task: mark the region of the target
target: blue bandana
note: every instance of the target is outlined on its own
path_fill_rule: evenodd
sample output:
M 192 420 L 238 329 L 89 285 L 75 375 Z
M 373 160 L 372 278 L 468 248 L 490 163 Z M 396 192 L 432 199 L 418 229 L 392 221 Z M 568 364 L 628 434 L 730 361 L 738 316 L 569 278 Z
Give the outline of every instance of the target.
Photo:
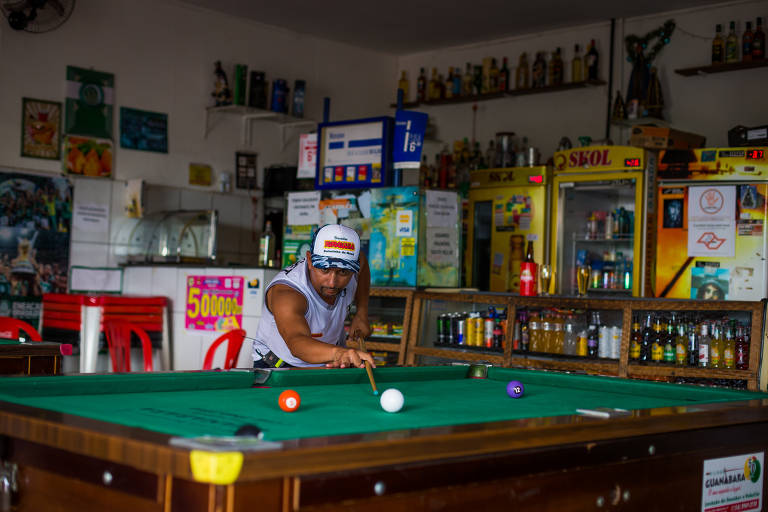
M 311 254 L 311 261 L 313 266 L 320 269 L 337 268 L 349 270 L 358 273 L 360 269 L 360 265 L 358 261 L 348 260 L 315 254 Z

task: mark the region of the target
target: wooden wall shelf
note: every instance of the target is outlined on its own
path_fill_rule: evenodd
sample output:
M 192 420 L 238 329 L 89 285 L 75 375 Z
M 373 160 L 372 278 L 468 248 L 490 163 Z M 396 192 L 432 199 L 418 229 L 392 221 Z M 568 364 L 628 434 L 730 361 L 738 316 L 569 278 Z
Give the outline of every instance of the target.
M 716 65 L 700 66 L 680 69 L 676 69 L 675 73 L 685 76 L 701 76 L 710 74 L 743 70 L 764 67 L 768 67 L 768 59 L 760 59 L 762 60 L 750 61 L 745 61 L 734 63 L 729 63 Z

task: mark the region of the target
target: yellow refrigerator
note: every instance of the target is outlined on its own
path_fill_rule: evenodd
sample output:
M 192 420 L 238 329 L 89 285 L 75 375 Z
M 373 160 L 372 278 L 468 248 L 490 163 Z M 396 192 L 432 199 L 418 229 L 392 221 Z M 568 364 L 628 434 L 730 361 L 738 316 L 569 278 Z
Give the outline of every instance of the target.
M 588 268 L 589 276 L 586 292 L 588 296 L 642 296 L 645 269 L 646 211 L 653 211 L 651 187 L 654 182 L 656 159 L 654 154 L 639 148 L 623 146 L 589 146 L 554 153 L 554 165 L 550 261 L 555 271 L 555 292 L 564 295 L 576 295 L 578 291 L 576 274 L 579 267 Z
M 525 253 L 527 240 L 534 240 L 534 259 L 540 263 L 548 252 L 548 239 L 549 185 L 551 181 L 551 172 L 547 166 L 484 169 L 471 172 L 468 199 L 468 217 L 464 264 L 465 284 L 483 291 L 519 293 L 519 279 L 520 265 Z

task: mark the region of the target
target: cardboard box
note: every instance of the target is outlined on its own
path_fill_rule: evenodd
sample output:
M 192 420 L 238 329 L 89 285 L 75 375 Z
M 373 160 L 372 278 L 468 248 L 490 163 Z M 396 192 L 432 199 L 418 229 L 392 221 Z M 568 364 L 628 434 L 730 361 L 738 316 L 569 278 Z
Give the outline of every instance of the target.
M 704 147 L 706 142 L 706 137 L 695 134 L 664 127 L 646 126 L 636 126 L 631 129 L 630 146 L 642 147 L 648 149 L 692 149 Z

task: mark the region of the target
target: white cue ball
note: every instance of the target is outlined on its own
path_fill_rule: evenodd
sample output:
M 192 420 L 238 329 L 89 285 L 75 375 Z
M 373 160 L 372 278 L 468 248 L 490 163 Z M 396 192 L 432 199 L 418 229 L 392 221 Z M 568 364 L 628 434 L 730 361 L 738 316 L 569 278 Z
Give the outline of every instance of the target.
M 400 391 L 394 388 L 386 389 L 381 395 L 380 400 L 381 407 L 386 411 L 392 413 L 400 411 L 404 404 L 404 396 Z

